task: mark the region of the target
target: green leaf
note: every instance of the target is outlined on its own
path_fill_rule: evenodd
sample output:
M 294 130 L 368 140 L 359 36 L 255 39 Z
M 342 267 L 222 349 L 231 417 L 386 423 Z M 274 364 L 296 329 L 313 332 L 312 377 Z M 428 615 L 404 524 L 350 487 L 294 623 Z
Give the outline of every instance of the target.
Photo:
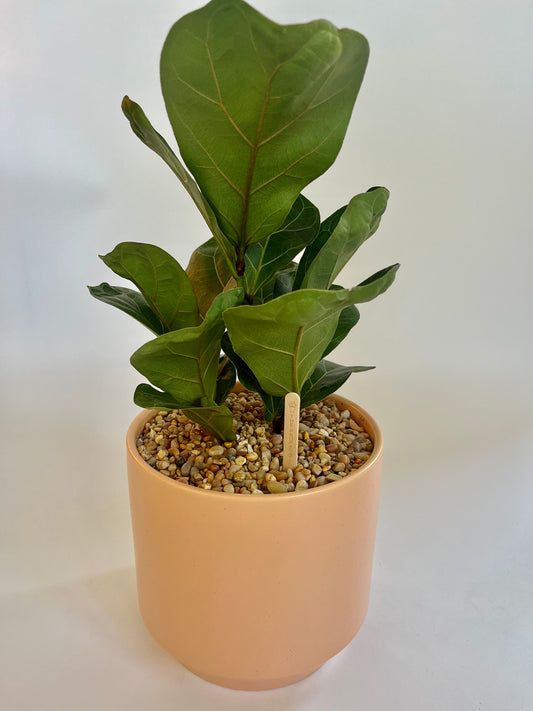
M 263 390 L 269 394 L 281 397 L 291 391 L 299 393 L 303 384 L 312 373 L 335 334 L 340 314 L 344 309 L 352 304 L 368 301 L 385 291 L 392 282 L 399 265 L 394 265 L 379 272 L 350 290 L 320 290 L 304 289 L 292 292 L 260 305 L 244 305 L 228 309 L 223 315 L 233 347 L 238 356 L 242 358 L 254 374 Z
M 236 371 L 235 367 L 231 361 L 227 356 L 223 356 L 219 362 L 217 378 L 215 399 L 217 404 L 223 404 L 236 382 Z
M 360 316 L 359 310 L 354 305 L 350 305 L 341 311 L 336 330 L 330 343 L 323 354 L 323 358 L 335 349 L 346 336 L 352 328 L 356 325 L 359 320 Z M 342 290 L 344 287 L 334 284 L 329 288 L 332 290 Z
M 301 190 L 332 164 L 341 146 L 367 63 L 369 45 L 363 36 L 351 30 L 339 30 L 324 20 L 298 25 L 280 26 L 269 20 L 241 0 L 213 0 L 204 7 L 185 16 L 174 25 L 167 38 L 161 55 L 161 83 L 167 110 L 183 159 L 215 213 L 221 228 L 242 256 L 246 245 L 261 241 L 280 228 Z
M 324 357 L 333 351 L 344 339 L 350 331 L 357 323 L 359 321 L 360 315 L 359 311 L 355 305 L 350 305 L 341 311 L 335 332 L 330 342 L 322 355 Z
M 134 394 L 134 400 L 135 404 L 143 408 L 163 410 L 175 410 L 181 408 L 181 403 L 176 400 L 173 396 L 166 392 L 163 392 L 151 387 L 149 384 L 138 384 Z
M 136 389 L 134 396 L 134 401 L 138 406 L 151 409 L 166 410 L 181 410 L 184 415 L 210 432 L 223 441 L 232 441 L 236 438 L 233 429 L 233 417 L 231 412 L 226 406 L 213 404 L 205 406 L 193 407 L 183 407 L 182 403 L 178 402 L 168 393 L 157 390 L 146 384 L 139 384 Z
M 258 292 L 271 293 L 274 287 L 277 272 L 285 269 L 296 255 L 312 241 L 316 235 L 320 222 L 319 213 L 316 207 L 304 196 L 300 195 L 295 202 L 281 229 L 260 242 L 253 245 L 247 250 L 245 260 L 244 285 L 247 297 L 253 299 Z
M 229 442 L 236 440 L 236 435 L 233 429 L 233 417 L 231 411 L 224 405 L 212 405 L 186 408 L 182 410 L 184 415 L 215 435 L 221 442 Z
M 342 214 L 334 230 L 314 257 L 312 262 L 307 269 L 301 284 L 301 288 L 328 288 L 345 265 L 358 249 L 378 228 L 381 218 L 386 208 L 389 192 L 386 188 L 379 187 L 353 197 Z
M 268 395 L 261 387 L 257 379 L 253 373 L 243 360 L 236 354 L 234 350 L 227 332 L 222 337 L 222 347 L 224 351 L 232 361 L 237 369 L 240 383 L 247 389 L 260 395 L 263 401 L 264 407 L 264 417 L 267 422 L 272 422 L 275 418 L 283 413 L 284 407 L 284 398 Z
M 296 277 L 294 281 L 293 290 L 301 288 L 303 280 L 309 268 L 316 256 L 329 238 L 339 221 L 347 206 L 343 206 L 336 211 L 321 224 L 318 234 L 314 240 L 305 250 L 299 262 Z
M 153 311 L 142 294 L 134 290 L 124 287 L 116 286 L 112 286 L 104 282 L 97 286 L 88 286 L 89 291 L 93 297 L 103 302 L 111 305 L 117 308 L 131 316 L 141 323 L 154 333 L 158 335 L 164 333 L 166 330 L 158 316 Z
M 275 298 L 284 294 L 292 292 L 295 278 L 297 272 L 298 264 L 293 261 L 290 266 L 286 269 L 277 273 L 273 291 L 272 298 Z
M 303 384 L 301 395 L 301 407 L 303 408 L 322 400 L 338 390 L 346 381 L 352 373 L 365 371 L 373 369 L 375 366 L 344 366 L 325 360 L 321 360 L 307 381 Z
M 198 307 L 191 283 L 185 272 L 174 258 L 162 249 L 153 245 L 133 242 L 123 242 L 116 246 L 113 251 L 101 258 L 116 274 L 133 282 L 139 289 L 151 308 L 161 321 L 166 332 L 196 325 L 199 321 Z
M 131 364 L 155 386 L 167 392 L 185 407 L 199 406 L 204 398 L 213 402 L 215 397 L 221 338 L 224 331 L 223 314 L 225 310 L 242 302 L 244 292 L 239 288 L 221 294 L 216 297 L 204 320 L 201 325 L 167 333 L 145 344 L 132 355 Z
M 372 300 L 386 291 L 393 282 L 397 271 L 400 265 L 397 263 L 381 270 L 365 280 L 351 290 L 354 295 L 355 299 L 353 303 L 363 303 Z
M 186 271 L 195 292 L 200 312 L 202 316 L 207 312 L 215 297 L 220 293 L 236 286 L 236 282 L 231 270 L 221 250 L 214 239 L 210 239 L 195 250 L 192 255 Z
M 224 317 L 233 348 L 253 372 L 263 390 L 269 394 L 281 397 L 291 391 L 300 393 L 302 385 L 312 373 L 335 332 L 340 313 L 345 308 L 357 300 L 357 288 L 350 290 L 327 291 L 313 290 L 301 290 L 289 293 L 261 305 L 235 307 L 226 311 Z
M 162 158 L 178 178 L 193 200 L 217 242 L 226 256 L 230 265 L 234 270 L 235 252 L 231 244 L 220 228 L 213 211 L 209 204 L 205 199 L 193 178 L 187 171 L 179 159 L 166 141 L 153 127 L 139 105 L 125 96 L 122 102 L 122 110 L 129 121 L 133 131 L 139 138 L 146 145 Z

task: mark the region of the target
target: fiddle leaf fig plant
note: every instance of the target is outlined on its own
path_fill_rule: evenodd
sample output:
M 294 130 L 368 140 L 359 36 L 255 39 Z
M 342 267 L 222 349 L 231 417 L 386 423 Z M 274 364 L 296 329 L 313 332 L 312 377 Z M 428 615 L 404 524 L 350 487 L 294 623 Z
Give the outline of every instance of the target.
M 388 266 L 349 290 L 335 282 L 342 269 L 378 227 L 390 193 L 380 186 L 359 194 L 322 222 L 318 210 L 300 191 L 332 165 L 342 144 L 368 60 L 368 42 L 359 32 L 338 28 L 323 20 L 285 27 L 272 22 L 242 0 L 215 0 L 175 22 L 164 44 L 160 64 L 162 94 L 182 160 L 150 123 L 141 107 L 126 96 L 121 105 L 134 133 L 171 168 L 201 213 L 211 235 L 193 251 L 186 270 L 161 247 L 124 241 L 101 259 L 120 277 L 131 281 L 138 290 L 103 283 L 88 290 L 96 298 L 131 315 L 156 335 L 133 354 L 131 364 L 151 382 L 138 385 L 133 399 L 140 406 L 165 410 L 177 408 L 223 441 L 235 439 L 231 412 L 224 402 L 238 377 L 244 386 L 260 394 L 265 404 L 265 418 L 279 428 L 287 392 L 298 392 L 303 408 L 336 391 L 352 373 L 368 370 L 369 366 L 342 366 L 326 359 L 360 319 L 356 305 L 373 299 L 391 286 L 399 265 Z

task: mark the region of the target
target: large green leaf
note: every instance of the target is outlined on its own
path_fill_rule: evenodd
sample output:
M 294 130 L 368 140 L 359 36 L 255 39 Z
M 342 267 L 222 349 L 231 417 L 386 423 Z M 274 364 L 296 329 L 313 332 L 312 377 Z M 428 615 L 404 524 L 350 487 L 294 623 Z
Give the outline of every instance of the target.
M 215 213 L 219 224 L 243 257 L 245 245 L 260 241 L 280 228 L 301 190 L 331 165 L 340 149 L 367 63 L 368 43 L 360 33 L 346 29 L 339 30 L 324 19 L 300 25 L 280 26 L 269 20 L 241 0 L 213 0 L 204 7 L 185 16 L 174 25 L 167 38 L 161 55 L 161 83 L 168 114 L 183 158 Z
M 285 269 L 291 262 L 293 258 L 315 238 L 320 222 L 318 209 L 304 196 L 300 195 L 292 207 L 281 229 L 260 242 L 253 245 L 247 250 L 245 260 L 244 283 L 247 298 L 252 300 L 260 291 L 264 294 L 272 294 L 277 272 Z
M 254 374 L 244 361 L 238 356 L 234 350 L 227 332 L 222 337 L 222 347 L 224 351 L 233 362 L 238 372 L 239 380 L 244 387 L 253 392 L 257 393 L 261 396 L 264 406 L 264 417 L 266 421 L 271 422 L 282 414 L 284 409 L 284 398 L 270 395 L 263 390 Z
M 236 282 L 225 258 L 221 250 L 214 239 L 210 239 L 195 250 L 192 255 L 186 270 L 194 289 L 198 303 L 199 309 L 202 316 L 207 312 L 215 297 L 220 293 L 236 286 Z
M 185 272 L 176 260 L 161 248 L 148 244 L 132 242 L 124 242 L 117 245 L 109 254 L 100 257 L 116 274 L 133 282 L 140 290 L 151 308 L 161 321 L 167 332 L 196 325 L 199 321 L 198 307 L 191 283 Z
M 318 253 L 322 248 L 331 235 L 338 223 L 347 206 L 343 206 L 337 210 L 322 223 L 316 237 L 310 245 L 305 249 L 299 262 L 297 271 L 293 286 L 293 290 L 301 288 L 302 283 L 307 271 Z
M 374 366 L 344 366 L 325 360 L 321 360 L 307 381 L 303 384 L 301 395 L 301 407 L 303 408 L 326 398 L 331 394 L 336 392 L 346 381 L 352 373 L 366 371 L 374 368 Z
M 386 188 L 378 187 L 354 197 L 343 212 L 334 230 L 315 255 L 312 262 L 308 267 L 301 283 L 301 288 L 309 288 L 328 289 L 341 270 L 365 240 L 369 238 L 375 232 L 379 225 L 381 217 L 386 208 L 389 192 Z
M 182 407 L 191 407 L 201 405 L 204 399 L 214 403 L 216 392 L 216 384 L 222 335 L 224 331 L 223 314 L 225 310 L 242 302 L 243 290 L 239 288 L 218 295 L 213 303 L 201 325 L 167 333 L 145 344 L 131 356 L 131 364 L 154 385 L 168 393 L 180 403 Z
M 139 105 L 125 96 L 122 102 L 122 110 L 129 121 L 133 131 L 140 139 L 146 145 L 162 158 L 178 178 L 193 200 L 208 226 L 216 241 L 227 256 L 230 265 L 234 270 L 235 252 L 231 244 L 220 228 L 213 211 L 209 204 L 205 199 L 193 178 L 188 172 L 166 141 L 153 127 Z
M 103 302 L 111 305 L 130 315 L 157 335 L 165 333 L 167 329 L 163 325 L 160 319 L 154 312 L 142 294 L 134 290 L 125 287 L 117 286 L 112 286 L 104 282 L 97 286 L 88 287 L 90 293 L 97 299 Z
M 302 386 L 316 367 L 335 332 L 341 311 L 361 298 L 366 299 L 368 287 L 356 287 L 351 290 L 338 290 L 326 291 L 306 289 L 289 293 L 261 305 L 245 305 L 229 309 L 223 315 L 234 350 L 252 370 L 262 389 L 271 395 L 282 396 L 291 391 L 300 393 Z
M 213 404 L 200 407 L 188 408 L 183 408 L 183 414 L 207 430 L 211 432 L 223 442 L 235 440 L 236 435 L 233 429 L 233 417 L 231 412 L 227 406 Z
M 253 372 L 261 388 L 269 394 L 280 397 L 291 391 L 299 393 L 303 384 L 312 373 L 334 333 L 340 311 L 350 303 L 345 292 L 333 292 L 313 290 L 299 290 L 279 297 L 262 305 L 242 306 L 228 310 L 225 315 L 225 321 L 234 350 L 245 362 Z

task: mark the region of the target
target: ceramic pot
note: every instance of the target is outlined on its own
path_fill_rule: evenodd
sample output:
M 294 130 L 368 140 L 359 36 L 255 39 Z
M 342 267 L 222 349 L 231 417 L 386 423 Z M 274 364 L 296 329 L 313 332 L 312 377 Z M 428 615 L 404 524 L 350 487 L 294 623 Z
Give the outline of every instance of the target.
M 155 411 L 142 411 L 131 424 L 127 437 L 129 486 L 140 612 L 151 635 L 167 651 L 197 675 L 213 683 L 235 689 L 255 690 L 282 687 L 308 676 L 352 641 L 364 620 L 368 606 L 379 497 L 383 437 L 374 419 L 354 403 L 336 396 L 339 409 L 349 409 L 354 419 L 365 428 L 374 443 L 374 453 L 359 470 L 343 479 L 306 491 L 258 496 L 245 496 L 205 490 L 179 483 L 151 468 L 135 449 L 138 436 Z

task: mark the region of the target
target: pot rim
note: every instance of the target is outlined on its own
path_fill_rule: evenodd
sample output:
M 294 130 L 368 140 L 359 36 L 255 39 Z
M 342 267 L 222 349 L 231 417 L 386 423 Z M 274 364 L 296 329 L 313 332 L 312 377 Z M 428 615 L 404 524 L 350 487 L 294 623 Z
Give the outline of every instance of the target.
M 161 411 L 157 409 L 144 409 L 134 418 L 127 431 L 126 442 L 128 453 L 141 467 L 148 475 L 156 478 L 168 485 L 183 491 L 183 495 L 202 496 L 216 496 L 227 503 L 228 499 L 235 500 L 275 501 L 279 502 L 280 498 L 313 496 L 332 494 L 332 488 L 339 494 L 341 486 L 349 486 L 351 482 L 364 476 L 382 456 L 383 446 L 383 435 L 375 419 L 363 408 L 347 398 L 336 394 L 331 394 L 337 403 L 347 409 L 355 408 L 357 414 L 356 421 L 367 430 L 374 445 L 372 453 L 368 460 L 358 468 L 356 472 L 328 484 L 310 489 L 263 496 L 235 496 L 223 491 L 206 490 L 199 487 L 182 484 L 156 470 L 143 459 L 137 449 L 136 442 L 145 423 Z

